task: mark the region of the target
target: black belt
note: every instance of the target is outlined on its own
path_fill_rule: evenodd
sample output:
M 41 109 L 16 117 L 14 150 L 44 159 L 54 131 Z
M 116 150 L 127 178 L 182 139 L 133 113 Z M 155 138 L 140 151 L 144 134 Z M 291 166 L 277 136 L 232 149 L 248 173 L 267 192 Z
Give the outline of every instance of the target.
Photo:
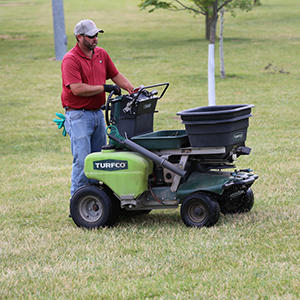
M 101 108 L 95 109 L 90 109 L 92 110 L 81 108 L 74 108 L 66 107 L 65 110 L 66 112 L 71 111 L 81 110 L 82 111 L 89 111 L 93 112 L 101 110 L 99 109 Z

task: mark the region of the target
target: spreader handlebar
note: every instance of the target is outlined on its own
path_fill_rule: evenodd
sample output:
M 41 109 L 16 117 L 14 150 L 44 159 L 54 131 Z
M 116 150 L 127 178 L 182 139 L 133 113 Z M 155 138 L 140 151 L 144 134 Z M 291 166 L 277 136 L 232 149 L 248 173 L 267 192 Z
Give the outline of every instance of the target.
M 114 92 L 112 91 L 109 95 L 107 99 L 106 104 L 101 107 L 102 110 L 105 110 L 105 120 L 108 127 L 111 123 L 109 112 L 111 109 L 111 105 L 116 101 L 120 101 L 124 99 L 129 100 L 124 110 L 125 114 L 127 112 L 126 110 L 130 111 L 133 106 L 139 99 L 143 100 L 148 99 L 154 99 L 158 100 L 162 98 L 164 95 L 166 91 L 169 86 L 169 83 L 162 83 L 153 85 L 146 86 L 142 86 L 138 88 L 137 92 L 128 95 L 120 96 L 114 99 L 112 99 Z M 150 92 L 148 90 L 152 88 L 161 87 L 159 86 L 164 86 L 163 90 L 162 90 L 159 95 L 156 90 L 154 90 Z
M 158 97 L 156 97 L 157 100 L 161 99 L 164 95 L 166 91 L 169 86 L 169 83 L 161 83 L 159 84 L 158 84 L 147 86 L 140 88 L 137 94 L 133 100 L 133 101 L 132 105 L 133 104 L 138 100 L 140 96 L 143 92 L 148 90 L 148 89 L 157 87 L 162 86 L 166 85 L 165 86 L 165 87 L 161 93 Z

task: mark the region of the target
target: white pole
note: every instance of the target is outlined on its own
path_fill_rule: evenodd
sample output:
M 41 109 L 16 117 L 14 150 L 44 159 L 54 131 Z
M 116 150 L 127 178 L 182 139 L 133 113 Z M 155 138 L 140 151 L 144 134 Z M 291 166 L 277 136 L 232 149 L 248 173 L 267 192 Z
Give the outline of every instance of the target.
M 208 59 L 208 101 L 209 106 L 216 105 L 215 98 L 215 68 L 214 49 L 214 44 L 209 44 Z
M 63 0 L 52 0 L 53 20 L 54 35 L 55 45 L 55 52 L 56 60 L 59 61 L 63 58 L 67 51 L 67 37 L 65 32 L 64 11 L 63 4 Z

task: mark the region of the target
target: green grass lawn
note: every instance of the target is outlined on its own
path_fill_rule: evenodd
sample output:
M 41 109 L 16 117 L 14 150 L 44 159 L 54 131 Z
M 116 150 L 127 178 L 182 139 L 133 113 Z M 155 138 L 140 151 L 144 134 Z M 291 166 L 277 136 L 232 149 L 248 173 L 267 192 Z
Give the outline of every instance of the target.
M 255 205 L 250 213 L 243 215 L 221 216 L 215 227 L 199 229 L 188 228 L 182 223 L 179 210 L 152 211 L 150 214 L 133 219 L 121 219 L 115 227 L 92 231 L 78 229 L 69 216 L 69 196 L 72 159 L 68 137 L 64 138 L 52 120 L 57 112 L 63 112 L 60 101 L 61 85 L 60 62 L 55 60 L 51 1 L 39 0 L 31 3 L 21 0 L 15 6 L 13 1 L 0 1 L 0 166 L 0 299 L 300 299 L 300 246 L 299 242 L 300 222 L 299 143 L 300 98 L 299 19 L 300 9 L 298 0 L 262 0 L 263 5 L 248 13 L 238 12 L 235 18 L 225 13 L 224 40 L 226 77 L 223 81 L 219 75 L 218 42 L 216 46 L 216 101 L 218 105 L 235 104 L 254 104 L 246 145 L 252 148 L 251 155 L 238 159 L 237 168 L 252 168 L 260 178 L 253 186 Z M 89 18 L 106 31 L 99 39 L 99 45 L 108 51 L 118 68 L 135 86 L 169 82 L 170 86 L 165 96 L 158 104 L 159 113 L 155 115 L 155 130 L 184 128 L 176 114 L 180 110 L 207 105 L 207 66 L 208 44 L 205 38 L 204 18 L 196 18 L 185 12 L 157 11 L 151 14 L 138 11 L 139 0 L 112 0 L 93 1 L 65 0 L 64 5 L 68 50 L 75 45 L 73 27 L 80 19 Z

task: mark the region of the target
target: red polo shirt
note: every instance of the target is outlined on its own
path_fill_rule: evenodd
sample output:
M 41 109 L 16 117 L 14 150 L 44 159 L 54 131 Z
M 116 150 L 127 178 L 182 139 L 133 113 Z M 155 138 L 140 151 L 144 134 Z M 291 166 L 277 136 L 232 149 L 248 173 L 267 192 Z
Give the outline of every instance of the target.
M 69 51 L 63 58 L 61 67 L 62 75 L 62 86 L 63 88 L 61 98 L 63 107 L 82 108 L 89 110 L 98 109 L 104 104 L 106 99 L 104 92 L 90 97 L 75 96 L 70 89 L 69 85 L 73 83 L 85 83 L 91 85 L 101 85 L 105 84 L 106 80 L 111 79 L 118 75 L 119 72 L 106 51 L 100 47 L 96 47 L 94 50 L 93 58 L 91 59 L 84 55 L 77 43 L 76 46 Z

